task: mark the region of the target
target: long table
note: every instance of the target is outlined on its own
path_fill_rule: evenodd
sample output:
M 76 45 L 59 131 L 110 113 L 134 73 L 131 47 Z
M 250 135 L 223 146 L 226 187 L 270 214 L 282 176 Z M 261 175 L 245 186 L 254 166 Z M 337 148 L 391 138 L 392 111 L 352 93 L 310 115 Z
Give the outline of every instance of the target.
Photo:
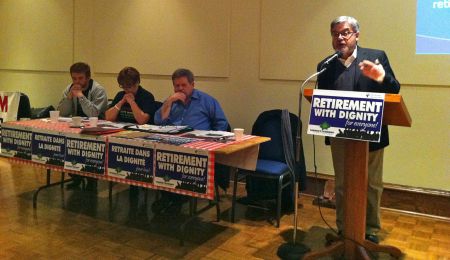
M 36 190 L 33 199 L 33 207 L 37 207 L 37 196 L 40 190 L 65 183 L 64 172 L 110 181 L 110 202 L 111 198 L 112 183 L 121 183 L 182 194 L 190 197 L 207 199 L 216 202 L 218 207 L 218 195 L 214 182 L 215 175 L 214 164 L 219 163 L 230 166 L 233 172 L 237 168 L 255 170 L 256 162 L 260 143 L 270 140 L 270 138 L 246 135 L 238 141 L 233 138 L 221 140 L 199 138 L 191 136 L 187 133 L 179 135 L 172 135 L 156 134 L 132 131 L 123 131 L 116 133 L 100 135 L 90 135 L 82 134 L 82 128 L 72 128 L 69 122 L 61 122 L 53 123 L 48 120 L 34 120 L 3 123 L 1 140 L 2 146 L 1 155 L 7 157 L 14 162 L 40 167 L 47 169 L 47 183 Z M 61 171 L 61 181 L 56 183 L 50 183 L 50 170 Z

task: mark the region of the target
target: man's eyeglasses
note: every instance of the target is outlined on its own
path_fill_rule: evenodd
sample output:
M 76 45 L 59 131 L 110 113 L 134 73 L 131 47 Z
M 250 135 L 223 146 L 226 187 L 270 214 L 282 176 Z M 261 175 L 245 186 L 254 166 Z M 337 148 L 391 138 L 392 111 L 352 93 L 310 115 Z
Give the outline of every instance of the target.
M 347 31 L 339 32 L 333 32 L 331 33 L 332 37 L 338 39 L 340 37 L 341 37 L 346 40 L 350 38 L 354 33 L 355 35 L 355 32 L 349 31 L 345 30 Z

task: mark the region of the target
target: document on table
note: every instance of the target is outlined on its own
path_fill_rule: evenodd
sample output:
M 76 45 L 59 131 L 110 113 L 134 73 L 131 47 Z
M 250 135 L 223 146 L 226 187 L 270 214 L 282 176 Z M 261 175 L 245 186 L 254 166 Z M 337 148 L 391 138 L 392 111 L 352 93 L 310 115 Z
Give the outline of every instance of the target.
M 128 127 L 127 128 L 127 129 L 134 130 L 150 132 L 159 133 L 165 133 L 170 134 L 183 132 L 187 130 L 191 130 L 189 126 L 180 126 L 168 125 L 162 126 L 145 124 L 143 125 L 135 125 Z
M 222 138 L 233 137 L 234 135 L 234 133 L 225 131 L 204 130 L 195 130 L 189 133 L 189 134 L 197 137 L 214 138 Z
M 131 123 L 117 122 L 113 122 L 101 120 L 98 122 L 98 126 L 100 127 L 107 128 L 117 128 L 122 129 L 128 127 L 134 126 L 135 125 Z

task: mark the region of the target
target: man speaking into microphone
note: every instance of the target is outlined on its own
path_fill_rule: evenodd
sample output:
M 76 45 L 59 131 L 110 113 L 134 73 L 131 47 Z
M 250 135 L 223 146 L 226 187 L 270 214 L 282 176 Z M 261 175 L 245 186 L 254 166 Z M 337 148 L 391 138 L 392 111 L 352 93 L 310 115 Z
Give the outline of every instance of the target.
M 339 16 L 331 22 L 330 29 L 332 40 L 332 45 L 336 53 L 320 62 L 317 67 L 317 71 L 325 70 L 318 78 L 318 85 L 319 89 L 389 93 L 399 93 L 400 85 L 396 79 L 385 52 L 381 50 L 369 49 L 358 46 L 358 42 L 360 34 L 359 23 L 355 18 L 347 16 Z M 380 229 L 380 204 L 383 187 L 382 177 L 383 167 L 383 150 L 389 143 L 387 126 L 383 125 L 379 143 L 369 142 L 368 184 L 366 226 L 366 239 L 378 243 L 377 233 Z M 344 212 L 343 197 L 345 144 L 344 139 L 330 138 L 331 147 L 335 177 L 336 209 L 336 222 L 339 232 L 343 233 L 344 228 Z

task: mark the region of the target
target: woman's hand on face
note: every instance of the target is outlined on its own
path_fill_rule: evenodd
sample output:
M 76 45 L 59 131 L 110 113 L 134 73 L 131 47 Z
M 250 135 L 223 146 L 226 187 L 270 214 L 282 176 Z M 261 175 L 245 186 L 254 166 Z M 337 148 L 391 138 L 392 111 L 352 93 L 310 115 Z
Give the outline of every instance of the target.
M 126 100 L 124 101 L 130 104 L 133 102 L 134 102 L 135 98 L 133 94 L 132 93 L 128 93 L 124 95 L 123 100 Z

